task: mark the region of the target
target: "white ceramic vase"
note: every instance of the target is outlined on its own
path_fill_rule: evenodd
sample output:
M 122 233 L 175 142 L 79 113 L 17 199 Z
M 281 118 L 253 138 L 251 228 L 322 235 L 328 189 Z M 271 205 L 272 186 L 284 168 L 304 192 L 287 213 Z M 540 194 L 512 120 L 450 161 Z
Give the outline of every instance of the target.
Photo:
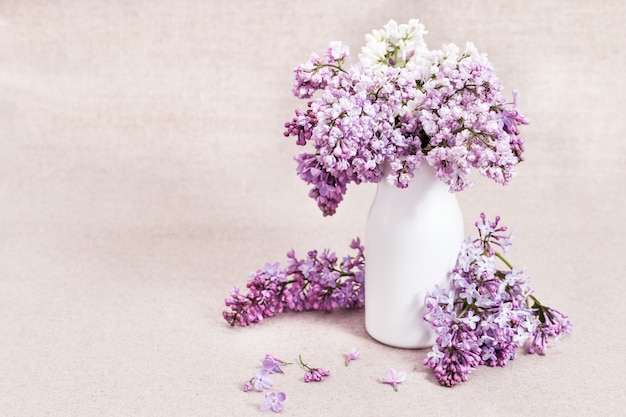
M 367 332 L 378 341 L 391 346 L 403 348 L 423 348 L 432 346 L 435 341 L 435 335 L 430 325 L 423 320 L 427 292 L 434 290 L 436 285 L 448 285 L 449 273 L 454 266 L 464 235 L 464 225 L 462 215 L 455 194 L 448 191 L 448 186 L 437 178 L 434 169 L 423 162 L 407 188 L 401 189 L 383 179 L 377 186 L 376 194 L 368 216 L 365 246 L 365 319 Z M 385 176 L 390 170 L 386 167 Z

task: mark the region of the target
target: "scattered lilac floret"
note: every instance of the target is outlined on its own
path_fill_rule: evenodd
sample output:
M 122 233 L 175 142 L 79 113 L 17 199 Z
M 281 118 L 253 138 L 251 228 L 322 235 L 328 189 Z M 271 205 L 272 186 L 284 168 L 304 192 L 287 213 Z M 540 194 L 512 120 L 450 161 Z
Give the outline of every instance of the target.
M 386 376 L 380 378 L 380 382 L 391 385 L 395 391 L 398 391 L 398 385 L 406 380 L 406 372 L 401 372 L 397 373 L 394 368 L 389 368 L 386 372 Z
M 283 410 L 283 406 L 282 402 L 286 400 L 286 396 L 284 392 L 275 393 L 273 392 L 269 392 L 265 394 L 265 402 L 261 406 L 261 411 L 268 411 L 270 410 L 277 413 Z
M 345 366 L 348 366 L 350 362 L 351 362 L 359 358 L 360 354 L 355 347 L 352 347 L 351 349 L 346 356 L 345 362 Z
M 283 373 L 282 365 L 288 365 L 288 362 L 283 361 L 269 354 L 266 354 L 265 358 L 262 363 L 263 369 L 267 370 L 269 374 L 279 373 Z
M 262 391 L 273 387 L 273 383 L 272 379 L 268 376 L 269 374 L 268 370 L 263 369 L 254 375 L 252 383 L 256 391 Z

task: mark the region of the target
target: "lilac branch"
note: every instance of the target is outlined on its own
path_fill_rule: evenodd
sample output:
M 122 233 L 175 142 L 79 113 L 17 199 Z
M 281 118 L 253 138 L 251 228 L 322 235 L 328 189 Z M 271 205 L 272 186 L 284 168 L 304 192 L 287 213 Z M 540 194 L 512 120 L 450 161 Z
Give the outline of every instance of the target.
M 225 304 L 229 309 L 222 312 L 225 320 L 232 326 L 246 326 L 288 310 L 295 311 L 310 310 L 329 311 L 339 308 L 361 308 L 364 303 L 363 281 L 364 275 L 364 248 L 357 237 L 350 243 L 350 248 L 356 251 L 356 255 L 343 257 L 340 261 L 335 254 L 327 249 L 319 253 L 315 250 L 309 251 L 306 258 L 298 259 L 292 249 L 287 254 L 287 268 L 280 268 L 278 263 L 266 265 L 261 269 L 251 274 L 246 286 L 248 292 L 242 293 L 238 287 L 234 287 L 229 297 L 225 299 Z

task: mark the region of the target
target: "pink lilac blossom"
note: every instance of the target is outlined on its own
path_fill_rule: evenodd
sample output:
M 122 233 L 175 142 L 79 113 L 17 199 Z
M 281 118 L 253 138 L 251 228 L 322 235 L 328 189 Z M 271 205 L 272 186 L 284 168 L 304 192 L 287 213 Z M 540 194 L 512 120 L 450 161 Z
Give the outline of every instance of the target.
M 338 259 L 334 252 L 327 249 L 321 252 L 315 250 L 309 251 L 306 258 L 298 259 L 292 249 L 287 254 L 287 266 L 283 270 L 278 263 L 268 264 L 250 276 L 246 286 L 248 291 L 243 294 L 237 286 L 231 292 L 230 297 L 225 299 L 225 305 L 230 308 L 222 313 L 225 320 L 232 326 L 246 326 L 283 312 L 287 310 L 294 311 L 312 310 L 329 311 L 339 308 L 361 308 L 364 303 L 363 281 L 364 273 L 364 247 L 357 237 L 350 243 L 350 248 L 356 251 L 355 255 Z
M 309 60 L 295 69 L 294 93 L 298 98 L 307 99 L 307 110 L 296 109 L 294 118 L 285 124 L 285 136 L 295 136 L 297 145 L 313 147 L 295 156 L 298 176 L 312 187 L 309 192 L 324 215 L 333 215 L 346 194 L 348 185 L 387 180 L 402 188 L 407 186 L 417 168 L 423 161 L 435 169 L 439 178 L 448 185 L 451 192 L 460 191 L 474 184 L 469 178 L 472 169 L 500 184 L 506 185 L 515 176 L 515 165 L 522 160 L 523 140 L 519 135 L 518 125 L 529 123 L 517 109 L 517 94 L 510 103 L 502 96 L 502 86 L 485 54 L 480 54 L 470 42 L 462 53 L 456 45 L 450 44 L 429 52 L 423 41 L 424 27 L 414 19 L 408 25 L 387 24 L 384 31 L 374 31 L 362 53 L 360 61 L 348 67 L 349 49 L 337 41 L 332 43 L 323 57 L 313 54 Z M 393 171 L 387 178 L 383 178 L 382 169 L 387 162 Z
M 300 364 L 304 367 L 306 371 L 303 378 L 304 382 L 320 382 L 326 377 L 330 376 L 330 370 L 325 368 L 317 368 L 311 367 L 304 363 L 301 356 L 299 356 L 299 360 Z
M 438 288 L 428 296 L 426 302 L 427 312 L 423 319 L 431 324 L 437 335 L 436 343 L 423 361 L 424 365 L 431 367 L 441 385 L 452 386 L 467 380 L 469 374 L 479 365 L 496 366 L 505 366 L 509 360 L 515 359 L 516 350 L 531 341 L 527 352 L 544 354 L 549 339 L 571 331 L 572 326 L 566 315 L 541 304 L 533 294 L 527 278 L 523 272 L 514 268 L 495 247 L 500 247 L 504 251 L 511 246 L 512 234 L 505 234 L 507 228 L 499 225 L 500 218 L 496 217 L 495 221 L 488 221 L 485 215 L 481 213 L 481 221 L 476 223 L 479 235 L 476 240 L 467 239 L 460 250 L 456 265 L 451 274 L 451 288 Z M 499 258 L 509 269 L 499 270 L 496 263 Z

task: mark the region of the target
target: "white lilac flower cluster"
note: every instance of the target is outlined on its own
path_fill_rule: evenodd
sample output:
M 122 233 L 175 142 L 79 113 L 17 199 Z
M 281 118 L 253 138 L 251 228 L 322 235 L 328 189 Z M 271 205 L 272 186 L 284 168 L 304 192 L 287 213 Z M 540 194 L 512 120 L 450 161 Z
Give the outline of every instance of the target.
M 499 217 L 490 222 L 481 213 L 481 221 L 476 223 L 480 238 L 465 240 L 459 253 L 456 265 L 451 274 L 451 288 L 438 288 L 428 296 L 426 302 L 427 312 L 424 319 L 431 324 L 437 335 L 436 343 L 423 363 L 433 369 L 441 385 L 452 386 L 467 380 L 467 376 L 479 365 L 496 366 L 505 366 L 509 360 L 514 360 L 517 349 L 527 344 L 529 353 L 537 352 L 544 356 L 549 338 L 558 338 L 571 330 L 572 326 L 566 315 L 539 302 L 522 271 L 515 269 L 502 255 L 511 244 L 512 235 L 505 235 L 506 227 L 499 225 Z M 497 259 L 507 265 L 504 270 L 498 268 Z M 502 253 L 496 251 L 497 247 L 501 248 Z
M 424 37 L 427 33 L 425 26 L 416 19 L 412 19 L 406 24 L 402 24 L 398 25 L 396 21 L 391 20 L 386 24 L 382 30 L 376 29 L 370 34 L 365 34 L 366 46 L 362 48 L 359 58 L 362 64 L 384 73 L 388 67 L 402 67 L 409 63 L 425 64 L 425 57 L 428 53 L 428 49 Z
M 515 174 L 515 167 L 522 159 L 523 143 L 517 125 L 529 123 L 516 109 L 516 100 L 507 103 L 502 94 L 502 86 L 486 56 L 478 52 L 473 44 L 468 43 L 463 51 L 454 44 L 444 45 L 441 49 L 428 50 L 424 41 L 425 27 L 416 20 L 398 25 L 393 19 L 384 28 L 366 36 L 367 45 L 362 48 L 359 62 L 347 67 L 349 48 L 338 41 L 332 42 L 323 57 L 313 53 L 308 61 L 295 68 L 294 96 L 307 100 L 307 110 L 296 109 L 294 118 L 285 124 L 285 136 L 294 136 L 298 145 L 312 145 L 313 150 L 300 153 L 295 157 L 299 177 L 312 186 L 309 196 L 315 199 L 324 216 L 334 214 L 350 183 L 377 182 L 383 180 L 383 165 L 388 162 L 391 172 L 386 180 L 402 188 L 407 186 L 418 166 L 424 161 L 436 170 L 437 176 L 449 186 L 450 191 L 460 191 L 473 184 L 468 178 L 472 167 L 499 184 L 507 184 Z

